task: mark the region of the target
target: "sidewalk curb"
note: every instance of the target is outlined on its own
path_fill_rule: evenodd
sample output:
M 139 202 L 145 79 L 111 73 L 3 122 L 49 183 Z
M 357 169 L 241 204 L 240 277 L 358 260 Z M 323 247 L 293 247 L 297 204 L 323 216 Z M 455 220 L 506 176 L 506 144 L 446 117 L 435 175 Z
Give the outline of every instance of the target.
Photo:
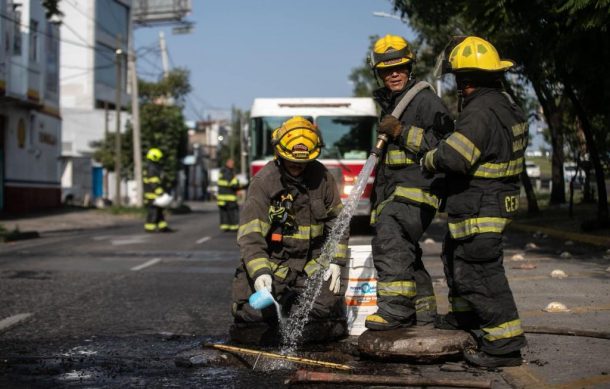
M 22 240 L 39 238 L 40 234 L 36 231 L 30 231 L 18 232 L 14 231 L 1 235 L 0 236 L 0 242 L 6 243 L 16 241 Z
M 590 235 L 572 232 L 558 230 L 551 228 L 525 224 L 513 221 L 509 225 L 510 228 L 524 232 L 541 232 L 546 234 L 550 237 L 565 240 L 570 240 L 602 247 L 610 248 L 610 238 L 601 236 Z

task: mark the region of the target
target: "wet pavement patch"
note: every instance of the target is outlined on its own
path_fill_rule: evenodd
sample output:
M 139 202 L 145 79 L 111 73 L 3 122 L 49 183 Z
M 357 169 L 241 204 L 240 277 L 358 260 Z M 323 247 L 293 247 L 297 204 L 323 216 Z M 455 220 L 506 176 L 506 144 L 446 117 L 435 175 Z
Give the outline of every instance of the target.
M 0 344 L 0 387 L 32 387 L 36 388 L 63 387 L 227 387 L 267 388 L 283 386 L 285 382 L 300 366 L 282 361 L 269 360 L 250 355 L 242 355 L 204 348 L 202 344 L 215 343 L 226 343 L 227 339 L 174 334 L 169 332 L 160 334 L 59 339 L 43 343 L 35 340 L 23 341 L 5 341 Z M 330 344 L 305 346 L 296 354 L 300 357 L 350 365 L 353 369 L 352 374 L 398 377 L 405 376 L 469 379 L 476 377 L 491 379 L 500 379 L 497 373 L 474 370 L 459 362 L 447 368 L 448 364 L 443 365 L 392 363 L 363 359 L 356 348 L 357 337 Z M 307 371 L 328 372 L 340 372 L 332 369 L 306 367 Z M 277 348 L 260 348 L 272 352 L 278 352 Z
M 5 271 L 1 272 L 1 278 L 12 279 L 20 279 L 41 280 L 46 280 L 51 279 L 51 272 L 47 271 L 34 271 L 23 270 L 19 271 Z

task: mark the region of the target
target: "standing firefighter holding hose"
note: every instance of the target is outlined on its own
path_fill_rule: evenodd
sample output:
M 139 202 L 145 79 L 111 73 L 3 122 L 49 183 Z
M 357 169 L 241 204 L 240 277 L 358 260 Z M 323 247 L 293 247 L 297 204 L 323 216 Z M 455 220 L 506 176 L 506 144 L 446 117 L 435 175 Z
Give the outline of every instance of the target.
M 436 322 L 438 328 L 471 330 L 479 341 L 479 351 L 464 353 L 467 361 L 475 365 L 489 367 L 513 366 L 522 364 L 520 350 L 526 343 L 514 299 L 504 271 L 502 240 L 503 231 L 517 210 L 520 196 L 519 176 L 522 170 L 524 153 L 528 137 L 528 124 L 523 112 L 502 88 L 503 73 L 514 65 L 511 61 L 501 60 L 494 46 L 480 38 L 471 36 L 453 39 L 436 69 L 455 74 L 461 111 L 456 123 L 456 131 L 423 158 L 423 168 L 429 172 L 445 172 L 448 187 L 446 210 L 448 214 L 448 232 L 443 249 L 443 262 L 448 283 L 451 312 Z
M 415 57 L 407 41 L 400 36 L 386 35 L 375 43 L 371 58 L 371 65 L 375 74 L 385 85 L 373 93 L 383 113 L 378 131 L 390 139 L 385 150 L 381 153 L 375 177 L 371 221 L 375 228 L 375 235 L 372 242 L 373 258 L 378 275 L 377 292 L 378 311 L 366 318 L 365 326 L 372 330 L 386 330 L 413 325 L 432 323 L 436 314 L 436 304 L 431 279 L 421 260 L 422 253 L 418 242 L 431 222 L 439 205 L 441 181 L 438 177 L 423 175 L 418 163 L 423 153 L 435 147 L 440 139 L 452 130 L 453 122 L 447 109 L 429 84 L 413 79 L 413 67 Z
M 342 207 L 337 185 L 331 173 L 316 159 L 320 154 L 323 143 L 317 128 L 304 117 L 292 117 L 273 132 L 271 141 L 277 159 L 270 162 L 252 179 L 242 212 L 237 240 L 240 247 L 242 265 L 237 268 L 233 284 L 233 300 L 232 311 L 235 321 L 231 331 L 231 338 L 236 341 L 252 343 L 278 341 L 277 333 L 278 319 L 274 307 L 257 310 L 250 306 L 248 299 L 253 292 L 267 289 L 281 304 L 286 316 L 296 305 L 296 300 L 302 291 L 306 280 L 317 272 L 324 271 L 326 280 L 310 314 L 311 318 L 310 324 L 320 323 L 315 335 L 318 340 L 343 335 L 346 328 L 343 303 L 340 293 L 340 269 L 345 265 L 347 253 L 347 235 L 339 240 L 336 253 L 330 264 L 318 263 L 323 245 Z M 247 335 L 251 329 L 261 329 L 256 338 Z

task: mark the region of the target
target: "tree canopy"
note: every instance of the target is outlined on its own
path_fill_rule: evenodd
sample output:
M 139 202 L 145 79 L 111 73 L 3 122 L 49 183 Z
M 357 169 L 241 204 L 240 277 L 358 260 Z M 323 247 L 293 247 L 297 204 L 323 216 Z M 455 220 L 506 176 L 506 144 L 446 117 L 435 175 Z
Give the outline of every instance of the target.
M 191 89 L 188 70 L 178 68 L 172 71 L 165 77 L 157 82 L 139 80 L 141 133 L 141 139 L 143 158 L 148 150 L 153 147 L 161 149 L 164 155 L 163 168 L 165 176 L 169 182 L 175 181 L 182 159 L 186 154 L 187 140 L 188 135 L 183 112 L 183 106 L 184 100 Z M 127 123 L 125 132 L 121 134 L 122 159 L 121 163 L 122 169 L 121 176 L 133 179 L 133 135 L 131 123 Z M 109 133 L 106 139 L 98 143 L 94 158 L 110 171 L 114 171 L 114 133 Z
M 565 201 L 563 171 L 565 138 L 577 120 L 579 129 L 583 131 L 588 154 L 595 169 L 598 190 L 600 220 L 608 220 L 607 196 L 604 179 L 604 165 L 608 168 L 610 138 L 606 130 L 610 125 L 610 101 L 608 91 L 610 87 L 610 73 L 604 69 L 610 58 L 610 44 L 607 30 L 610 20 L 610 0 L 561 0 L 553 3 L 543 0 L 508 0 L 500 2 L 492 0 L 483 0 L 475 2 L 464 0 L 437 0 L 433 2 L 424 2 L 413 0 L 394 0 L 395 10 L 408 19 L 411 27 L 418 32 L 420 41 L 439 54 L 452 35 L 477 35 L 489 40 L 498 50 L 502 57 L 514 60 L 517 65 L 511 74 L 522 82 L 529 82 L 543 111 L 549 129 L 553 151 L 553 189 L 550 202 L 560 203 Z M 568 105 L 572 107 L 572 111 L 564 109 Z

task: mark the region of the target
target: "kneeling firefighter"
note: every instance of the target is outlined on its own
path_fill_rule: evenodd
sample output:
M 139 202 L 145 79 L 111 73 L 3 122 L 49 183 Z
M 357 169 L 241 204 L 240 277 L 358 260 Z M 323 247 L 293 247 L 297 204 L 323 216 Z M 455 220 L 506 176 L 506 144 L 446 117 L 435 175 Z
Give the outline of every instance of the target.
M 317 128 L 309 121 L 302 117 L 292 117 L 273 132 L 271 141 L 277 159 L 270 162 L 252 179 L 241 215 L 237 239 L 241 256 L 241 265 L 237 268 L 233 283 L 233 297 L 232 312 L 235 323 L 230 331 L 232 339 L 239 342 L 258 343 L 277 341 L 278 318 L 274 307 L 258 310 L 253 309 L 248 302 L 249 295 L 266 288 L 282 305 L 285 317 L 293 309 L 307 279 L 317 272 L 326 271 L 325 280 L 320 293 L 313 305 L 309 323 L 315 328 L 316 323 L 327 330 L 314 330 L 316 339 L 309 338 L 304 341 L 322 340 L 344 335 L 345 327 L 343 299 L 340 293 L 340 269 L 345 265 L 347 253 L 347 234 L 340 239 L 337 251 L 330 264 L 321 264 L 317 261 L 324 243 L 342 207 L 338 187 L 331 173 L 319 162 L 315 160 L 320 154 L 323 143 Z M 262 328 L 269 338 L 246 339 L 244 332 L 249 328 Z
M 464 354 L 466 360 L 475 365 L 489 367 L 509 366 L 522 364 L 520 350 L 526 343 L 516 305 L 505 274 L 503 263 L 502 235 L 506 226 L 517 211 L 520 193 L 520 174 L 523 168 L 524 153 L 528 137 L 527 117 L 504 90 L 502 82 L 504 72 L 514 65 L 511 61 L 501 60 L 494 46 L 480 37 L 459 37 L 449 44 L 437 68 L 455 74 L 461 111 L 455 125 L 456 131 L 423 157 L 423 168 L 430 172 L 446 172 L 447 194 L 448 233 L 444 243 L 442 256 L 448 284 L 452 312 L 445 316 L 440 316 L 435 324 L 438 328 L 471 330 L 479 340 L 479 351 Z

